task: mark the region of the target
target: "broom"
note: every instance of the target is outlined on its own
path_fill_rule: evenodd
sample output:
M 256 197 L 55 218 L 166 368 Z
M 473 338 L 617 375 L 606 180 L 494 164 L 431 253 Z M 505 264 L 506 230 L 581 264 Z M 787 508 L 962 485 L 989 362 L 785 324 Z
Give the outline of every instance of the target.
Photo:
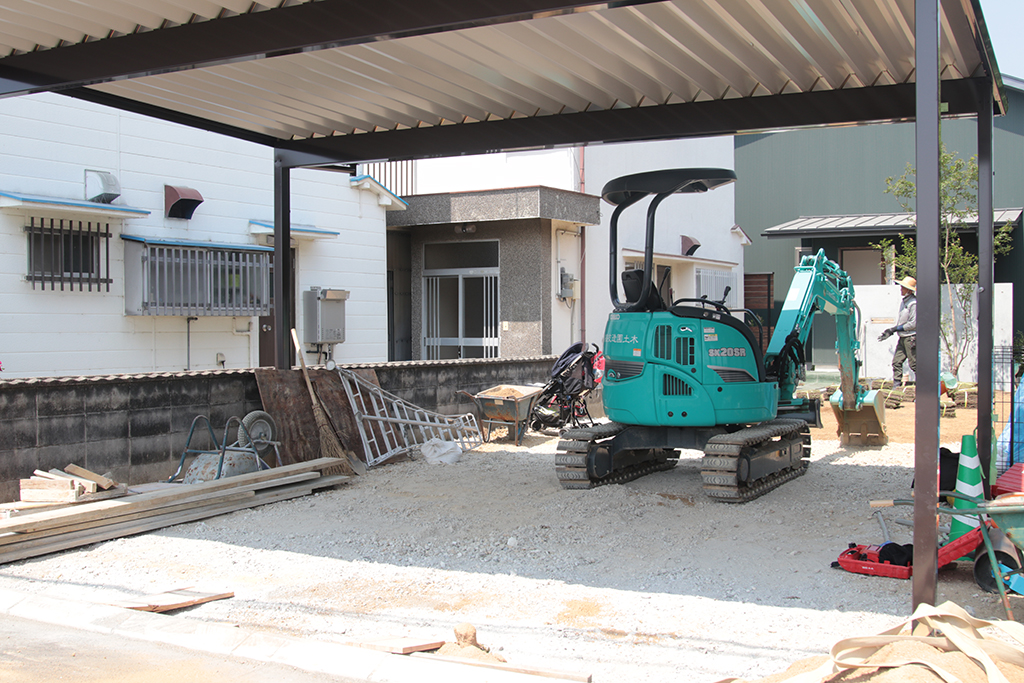
M 355 471 L 350 464 L 347 455 L 329 422 L 324 410 L 315 393 L 307 370 L 302 349 L 298 339 L 296 330 L 292 328 L 291 335 L 295 349 L 300 361 L 302 371 L 309 393 L 315 419 L 317 425 L 320 445 L 319 457 L 338 458 L 341 462 L 337 465 L 330 466 L 322 471 L 322 476 L 328 476 L 339 474 L 354 475 Z

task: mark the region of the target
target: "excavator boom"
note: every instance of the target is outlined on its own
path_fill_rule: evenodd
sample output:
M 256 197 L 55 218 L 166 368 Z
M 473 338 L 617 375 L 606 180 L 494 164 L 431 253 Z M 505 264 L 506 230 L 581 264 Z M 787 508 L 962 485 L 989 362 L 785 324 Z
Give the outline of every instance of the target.
M 858 338 L 859 310 L 856 306 L 852 279 L 820 250 L 816 255 L 804 257 L 798 266 L 765 357 L 770 376 L 774 376 L 780 385 L 780 404 L 793 399 L 803 362 L 802 350 L 809 334 L 813 316 L 822 312 L 832 315 L 836 320 L 837 338 L 836 347 L 840 381 L 840 389 L 831 396 L 830 402 L 839 426 L 838 435 L 844 444 L 859 442 L 872 445 L 882 445 L 887 442 L 884 417 L 884 400 L 877 391 L 869 391 L 859 381 L 860 362 L 855 355 L 861 345 Z

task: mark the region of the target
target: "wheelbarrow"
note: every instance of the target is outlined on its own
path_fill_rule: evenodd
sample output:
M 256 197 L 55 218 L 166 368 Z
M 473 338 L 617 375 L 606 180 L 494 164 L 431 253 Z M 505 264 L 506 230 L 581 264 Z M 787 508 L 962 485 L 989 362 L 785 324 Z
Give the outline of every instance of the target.
M 209 417 L 202 415 L 196 416 L 192 422 L 188 438 L 176 471 L 166 482 L 173 483 L 181 473 L 188 455 L 195 456 L 182 478 L 183 484 L 192 484 L 219 479 L 224 477 L 264 470 L 271 468 L 261 457 L 273 448 L 278 466 L 282 465 L 279 450 L 280 442 L 275 440 L 276 426 L 270 415 L 262 411 L 253 411 L 242 418 L 231 416 L 224 426 L 223 438 L 218 445 Z M 192 442 L 197 426 L 204 422 L 211 442 L 217 446 L 217 450 L 207 450 L 192 448 Z M 236 441 L 228 445 L 228 435 L 233 424 L 237 424 Z
M 520 445 L 521 440 L 529 424 L 533 410 L 543 390 L 543 386 L 509 385 L 497 385 L 474 395 L 462 390 L 456 392 L 466 395 L 474 401 L 481 415 L 480 420 L 482 435 L 485 442 L 489 441 L 491 430 L 495 427 L 507 427 L 510 435 L 514 435 L 516 447 Z
M 973 506 L 965 508 L 937 507 L 938 513 L 955 516 L 974 516 L 978 518 L 985 551 L 976 557 L 974 565 L 974 577 L 977 584 L 986 591 L 999 593 L 1007 619 L 1014 619 L 1006 592 L 1006 585 L 1024 580 L 1024 557 L 1021 553 L 1024 542 L 1024 494 L 1006 494 L 989 501 L 955 492 L 941 491 L 938 497 L 959 499 Z M 891 505 L 914 505 L 914 500 L 892 500 Z

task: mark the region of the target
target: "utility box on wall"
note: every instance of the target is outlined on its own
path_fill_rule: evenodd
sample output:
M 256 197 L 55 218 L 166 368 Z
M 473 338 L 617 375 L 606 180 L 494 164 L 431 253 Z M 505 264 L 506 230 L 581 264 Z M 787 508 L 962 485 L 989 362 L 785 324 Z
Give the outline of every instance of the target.
M 308 291 L 303 292 L 305 321 L 304 326 L 304 342 L 310 344 L 330 344 L 341 343 L 345 341 L 345 303 L 350 293 L 345 290 L 313 287 Z

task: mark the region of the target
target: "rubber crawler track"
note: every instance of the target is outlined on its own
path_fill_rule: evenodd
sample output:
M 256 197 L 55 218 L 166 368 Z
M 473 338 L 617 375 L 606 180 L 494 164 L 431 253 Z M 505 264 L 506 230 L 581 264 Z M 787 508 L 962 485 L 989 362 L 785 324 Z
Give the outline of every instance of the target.
M 779 419 L 730 433 L 717 436 L 708 441 L 702 463 L 702 475 L 705 493 L 715 501 L 740 503 L 750 501 L 805 473 L 810 452 L 809 430 L 803 420 Z M 626 425 L 612 422 L 599 424 L 592 427 L 567 430 L 557 446 L 556 472 L 560 485 L 566 489 L 588 489 L 603 485 L 624 483 L 655 472 L 672 469 L 678 462 L 677 458 L 660 458 L 621 469 L 602 479 L 591 479 L 587 471 L 587 453 L 592 443 L 612 437 L 626 429 Z M 803 458 L 799 467 L 792 467 L 772 474 L 748 485 L 739 483 L 735 474 L 740 456 L 770 440 L 779 437 L 786 438 L 800 433 L 803 443 Z
M 754 499 L 806 473 L 810 451 L 810 438 L 808 426 L 802 420 L 778 419 L 726 434 L 712 437 L 705 447 L 705 455 L 702 462 L 702 476 L 704 491 L 709 497 L 721 502 L 744 503 Z M 761 445 L 777 437 L 787 439 L 798 435 L 803 440 L 800 466 L 786 468 L 750 483 L 740 482 L 736 474 L 741 455 L 757 449 Z

